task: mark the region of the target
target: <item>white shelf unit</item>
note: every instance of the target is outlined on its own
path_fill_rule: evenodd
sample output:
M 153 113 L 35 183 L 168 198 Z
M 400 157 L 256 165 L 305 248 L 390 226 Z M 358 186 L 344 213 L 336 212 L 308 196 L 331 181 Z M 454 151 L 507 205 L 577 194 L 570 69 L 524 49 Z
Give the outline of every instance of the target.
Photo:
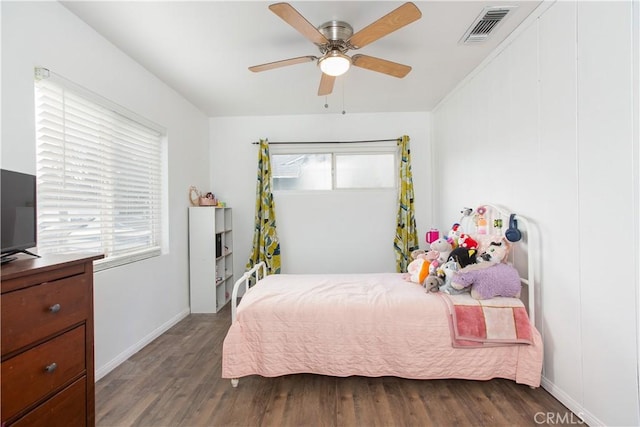
M 192 313 L 216 313 L 230 301 L 234 281 L 233 264 L 232 209 L 227 207 L 223 208 L 199 206 L 197 207 L 189 207 L 189 257 L 190 279 L 190 304 Z

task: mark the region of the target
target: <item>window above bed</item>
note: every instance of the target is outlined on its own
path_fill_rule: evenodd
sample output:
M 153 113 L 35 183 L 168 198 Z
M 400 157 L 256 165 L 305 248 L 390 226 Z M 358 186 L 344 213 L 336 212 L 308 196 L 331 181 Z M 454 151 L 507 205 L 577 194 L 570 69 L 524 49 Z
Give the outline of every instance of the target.
M 395 189 L 397 185 L 397 147 L 393 146 L 344 147 L 326 146 L 271 147 L 271 159 L 273 186 L 273 191 L 306 191 L 360 189 Z

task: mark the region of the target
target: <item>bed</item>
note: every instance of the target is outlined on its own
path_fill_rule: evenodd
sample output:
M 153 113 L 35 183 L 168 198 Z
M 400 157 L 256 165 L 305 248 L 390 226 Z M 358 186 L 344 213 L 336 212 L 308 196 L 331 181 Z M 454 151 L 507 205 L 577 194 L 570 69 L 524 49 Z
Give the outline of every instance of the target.
M 255 266 L 236 282 L 232 296 L 232 324 L 224 340 L 222 360 L 222 377 L 231 379 L 233 387 L 238 385 L 239 378 L 252 375 L 271 377 L 301 373 L 309 373 L 341 377 L 357 375 L 370 377 L 393 376 L 411 379 L 440 379 L 451 378 L 477 380 L 503 378 L 534 387 L 539 387 L 542 368 L 542 339 L 535 327 L 535 234 L 526 218 L 517 215 L 524 240 L 513 245 L 509 260 L 513 263 L 521 262 L 524 304 L 520 299 L 499 297 L 481 301 L 475 300 L 467 294 L 449 296 L 440 292 L 428 292 L 421 286 L 406 280 L 402 273 L 275 275 L 266 275 L 266 267 L 262 263 Z M 509 216 L 505 210 L 493 205 L 483 205 L 491 211 L 486 215 L 490 222 Z M 240 303 L 236 305 L 238 293 L 242 287 L 246 291 Z M 468 320 L 482 317 L 482 329 Z M 496 322 L 495 318 L 505 318 L 505 312 L 511 313 L 505 323 Z M 504 227 L 499 227 L 493 233 L 504 233 Z

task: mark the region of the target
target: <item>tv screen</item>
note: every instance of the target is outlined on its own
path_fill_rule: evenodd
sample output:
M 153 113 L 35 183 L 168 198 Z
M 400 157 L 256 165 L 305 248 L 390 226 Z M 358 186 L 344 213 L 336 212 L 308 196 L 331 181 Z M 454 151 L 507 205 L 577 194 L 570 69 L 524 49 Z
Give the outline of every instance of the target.
M 2 255 L 9 255 L 36 246 L 36 176 L 2 169 L 0 173 L 0 184 L 1 188 L 0 199 L 0 219 L 1 227 L 0 231 L 1 249 Z

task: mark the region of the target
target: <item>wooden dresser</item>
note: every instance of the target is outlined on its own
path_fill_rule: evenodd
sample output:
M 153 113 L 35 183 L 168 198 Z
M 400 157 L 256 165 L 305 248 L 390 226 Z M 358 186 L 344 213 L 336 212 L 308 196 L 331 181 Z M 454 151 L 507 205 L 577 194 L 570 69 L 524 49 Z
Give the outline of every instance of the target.
M 93 313 L 93 261 L 103 256 L 82 257 L 61 255 L 13 261 L 1 267 L 1 380 L 0 411 L 2 426 L 91 426 L 95 425 Z

